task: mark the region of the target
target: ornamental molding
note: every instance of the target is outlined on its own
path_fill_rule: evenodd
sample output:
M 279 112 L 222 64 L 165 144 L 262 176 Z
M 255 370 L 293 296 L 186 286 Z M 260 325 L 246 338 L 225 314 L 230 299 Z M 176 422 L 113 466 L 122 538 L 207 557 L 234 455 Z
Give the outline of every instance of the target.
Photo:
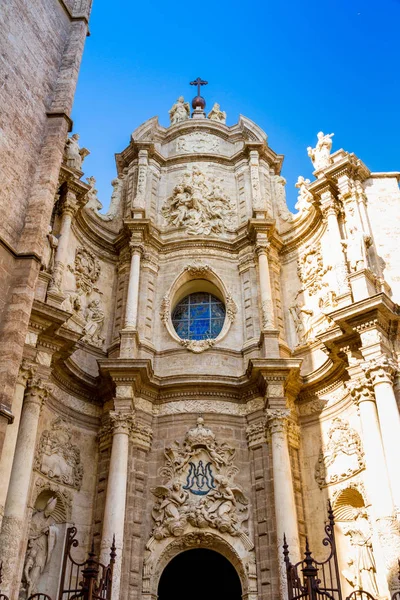
M 266 443 L 267 442 L 266 435 L 266 424 L 264 419 L 255 423 L 253 423 L 246 428 L 246 436 L 249 449 L 254 449 Z
M 209 338 L 211 339 L 198 340 L 180 339 L 180 344 L 188 350 L 194 353 L 201 353 L 206 350 L 214 346 L 216 340 Z
M 179 182 L 174 188 L 170 196 L 165 200 L 161 211 L 168 227 L 179 228 L 184 228 L 189 235 L 214 235 L 223 236 L 230 232 L 234 232 L 237 227 L 237 219 L 235 211 L 235 203 L 228 197 L 223 188 L 223 181 L 207 175 L 199 169 L 195 168 L 191 171 L 186 171 Z
M 198 399 L 188 400 L 190 399 L 164 403 L 158 406 L 154 406 L 150 403 L 146 403 L 146 413 L 150 410 L 149 414 L 162 415 L 169 415 L 187 413 L 200 414 L 222 414 L 240 416 L 245 416 L 264 409 L 264 398 L 255 398 L 243 404 L 221 400 L 215 401 L 215 394 L 210 394 L 214 398 L 209 400 Z M 135 401 L 135 406 L 142 408 L 138 403 L 139 399 Z M 196 392 L 195 396 L 199 396 Z
M 365 460 L 360 436 L 354 429 L 350 427 L 349 423 L 340 418 L 335 418 L 332 422 L 331 426 L 327 434 L 329 439 L 321 448 L 315 468 L 315 479 L 321 489 L 328 486 L 345 480 L 357 474 L 365 468 Z
M 380 356 L 380 357 L 373 359 L 362 365 L 364 371 L 367 377 L 371 379 L 372 385 L 376 385 L 380 383 L 387 383 L 392 384 L 397 371 L 397 364 L 392 358 L 385 355 Z
M 253 545 L 249 538 L 245 524 L 249 519 L 248 509 L 249 501 L 233 480 L 239 469 L 233 464 L 237 450 L 225 442 L 219 444 L 213 431 L 204 424 L 204 418 L 198 417 L 196 426 L 188 430 L 182 444 L 176 440 L 164 450 L 165 463 L 158 473 L 164 482 L 151 490 L 156 499 L 152 512 L 153 524 L 152 537 L 158 541 L 172 537 L 180 538 L 190 529 L 197 529 L 209 528 L 232 537 L 237 537 L 251 549 Z
M 78 490 L 81 488 L 83 476 L 83 467 L 81 463 L 80 451 L 79 447 L 71 443 L 73 432 L 69 423 L 60 417 L 57 417 L 51 424 L 50 429 L 46 430 L 42 433 L 36 453 L 34 464 L 34 469 L 49 479 L 55 482 L 72 487 Z

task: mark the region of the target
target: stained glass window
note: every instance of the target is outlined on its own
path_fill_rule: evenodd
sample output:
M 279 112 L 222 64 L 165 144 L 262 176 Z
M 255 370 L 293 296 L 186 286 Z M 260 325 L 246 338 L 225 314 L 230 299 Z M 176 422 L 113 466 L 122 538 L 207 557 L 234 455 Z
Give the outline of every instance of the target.
M 197 292 L 189 295 L 179 302 L 173 311 L 172 316 L 172 321 L 177 334 L 181 338 L 195 340 L 212 339 L 216 338 L 222 329 L 225 318 L 225 306 L 220 300 L 211 294 L 202 292 Z

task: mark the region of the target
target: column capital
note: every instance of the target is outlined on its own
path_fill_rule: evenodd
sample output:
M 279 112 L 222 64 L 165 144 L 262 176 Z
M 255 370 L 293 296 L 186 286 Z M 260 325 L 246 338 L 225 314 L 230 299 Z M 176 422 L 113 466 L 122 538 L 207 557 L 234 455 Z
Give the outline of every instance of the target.
M 65 193 L 63 198 L 62 209 L 62 215 L 67 214 L 73 217 L 76 212 L 78 208 L 78 203 L 76 194 L 72 189 L 68 189 Z
M 17 378 L 17 382 L 25 387 L 28 380 L 34 377 L 37 370 L 37 365 L 28 361 L 25 359 L 23 359 L 21 364 L 19 370 Z
M 325 219 L 329 217 L 330 216 L 337 216 L 339 212 L 339 208 L 336 203 L 334 198 L 331 192 L 328 193 L 330 194 L 329 199 L 325 200 L 322 199 L 323 194 L 322 193 L 321 197 L 322 202 L 320 207 L 321 209 L 322 214 Z
M 286 433 L 288 426 L 288 421 L 291 413 L 290 409 L 266 409 L 266 425 L 268 429 L 272 435 L 278 433 Z
M 131 256 L 137 254 L 142 257 L 145 251 L 145 247 L 143 243 L 138 241 L 136 238 L 132 238 L 129 242 L 129 248 Z
M 50 389 L 48 383 L 44 382 L 41 378 L 35 376 L 27 380 L 24 403 L 28 403 L 37 404 L 41 407 L 48 396 Z
M 367 377 L 371 379 L 373 385 L 376 385 L 380 383 L 387 383 L 392 384 L 397 370 L 396 362 L 392 358 L 385 355 L 383 355 L 367 362 L 362 365 Z
M 268 253 L 271 245 L 269 241 L 263 240 L 259 240 L 261 241 L 257 241 L 254 248 L 255 252 L 259 258 L 262 254 L 268 256 Z
M 153 431 L 151 427 L 144 425 L 134 423 L 131 430 L 130 437 L 131 440 L 134 445 L 148 452 L 150 451 L 153 437 Z
M 350 393 L 351 397 L 356 405 L 359 406 L 359 404 L 366 401 L 371 402 L 375 402 L 375 397 L 373 391 L 372 384 L 369 378 L 365 377 L 358 377 L 360 378 L 347 382 L 346 386 Z
M 249 449 L 254 449 L 266 443 L 266 423 L 264 419 L 257 422 L 250 424 L 246 429 L 246 434 L 247 442 Z
M 130 413 L 124 413 L 117 411 L 113 410 L 109 412 L 111 433 L 113 435 L 121 433 L 123 434 L 130 435 L 132 431 L 134 424 L 134 414 Z

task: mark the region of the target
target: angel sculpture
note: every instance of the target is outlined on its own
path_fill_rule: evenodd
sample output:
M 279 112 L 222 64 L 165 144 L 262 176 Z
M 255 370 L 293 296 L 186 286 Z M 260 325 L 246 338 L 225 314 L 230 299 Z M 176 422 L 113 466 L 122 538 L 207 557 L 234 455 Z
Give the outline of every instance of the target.
M 81 171 L 82 167 L 83 160 L 90 154 L 89 150 L 85 148 L 80 148 L 78 141 L 80 136 L 76 133 L 67 139 L 64 152 L 64 159 L 67 166 L 71 168 L 76 170 Z
M 172 535 L 177 537 L 183 533 L 187 520 L 186 516 L 182 510 L 183 505 L 187 502 L 189 495 L 187 491 L 183 490 L 180 482 L 174 482 L 172 487 L 160 486 L 151 489 L 151 492 L 159 499 L 153 507 L 152 516 L 156 524 L 153 533 L 154 537 L 159 540 Z
M 246 514 L 239 516 L 239 512 L 246 513 L 248 502 L 241 489 L 230 485 L 228 478 L 220 475 L 216 475 L 214 480 L 217 485 L 216 489 L 210 491 L 200 504 L 197 511 L 198 517 L 202 518 L 210 525 L 223 533 L 228 533 L 232 535 L 239 535 L 241 523 L 246 519 Z M 197 525 L 202 527 L 202 523 L 197 518 Z

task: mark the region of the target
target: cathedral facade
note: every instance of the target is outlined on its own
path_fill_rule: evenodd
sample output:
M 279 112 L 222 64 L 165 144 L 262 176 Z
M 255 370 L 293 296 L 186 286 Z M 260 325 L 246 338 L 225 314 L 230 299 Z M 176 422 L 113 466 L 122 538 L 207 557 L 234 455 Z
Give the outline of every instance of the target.
M 90 6 L 68 7 L 57 18 L 71 20 L 60 57 L 65 63 L 52 83 L 54 107 L 47 114 L 45 141 L 35 167 L 30 199 L 3 222 L 3 282 L 7 290 L 1 316 L 3 393 L 0 477 L 2 592 L 13 600 L 41 592 L 59 598 L 66 538 L 70 527 L 75 526 L 82 561 L 91 547 L 103 564 L 108 564 L 111 546 L 115 541 L 112 600 L 162 600 L 179 595 L 166 571 L 184 555 L 190 576 L 199 577 L 196 551 L 206 550 L 223 557 L 238 578 L 240 595 L 247 600 L 271 600 L 288 598 L 284 542 L 293 563 L 301 559 L 307 544 L 322 561 L 327 553 L 323 538 L 329 500 L 335 522 L 338 569 L 344 596 L 361 589 L 378 598 L 389 598 L 398 589 L 397 560 L 400 555 L 400 472 L 398 462 L 400 427 L 398 376 L 400 300 L 400 259 L 397 250 L 400 216 L 399 173 L 372 173 L 359 157 L 344 149 L 332 151 L 332 134 L 319 133 L 315 147 L 307 150 L 315 170 L 312 182 L 299 176 L 296 214 L 287 209 L 281 156 L 270 147 L 266 133 L 246 116 L 230 127 L 219 104 L 208 112 L 199 93 L 190 107 L 181 96 L 170 110 L 170 126 L 162 127 L 154 116 L 132 132 L 128 146 L 116 156 L 117 175 L 108 212 L 101 212 L 95 178 L 85 173 L 84 160 L 88 153 L 76 133 L 67 137 L 69 114 Z M 19 180 L 18 166 L 7 174 Z

